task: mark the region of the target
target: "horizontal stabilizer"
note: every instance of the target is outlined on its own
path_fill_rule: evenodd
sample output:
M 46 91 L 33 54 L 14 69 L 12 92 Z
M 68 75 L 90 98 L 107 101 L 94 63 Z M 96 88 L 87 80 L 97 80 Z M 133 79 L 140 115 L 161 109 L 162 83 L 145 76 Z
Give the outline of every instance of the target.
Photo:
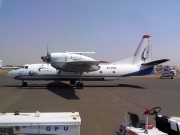
M 149 65 L 147 66 L 152 65 L 156 65 L 169 61 L 169 59 L 160 59 L 162 60 L 158 60 L 145 63 L 141 64 L 142 65 Z

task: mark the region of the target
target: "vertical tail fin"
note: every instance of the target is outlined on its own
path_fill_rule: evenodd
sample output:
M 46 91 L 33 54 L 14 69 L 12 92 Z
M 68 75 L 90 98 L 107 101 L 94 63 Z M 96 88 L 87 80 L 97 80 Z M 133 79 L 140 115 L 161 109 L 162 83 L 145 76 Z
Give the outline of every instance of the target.
M 146 62 L 150 62 L 152 59 L 152 41 L 151 36 L 147 35 L 144 35 L 134 55 L 133 59 L 132 64 L 141 64 Z

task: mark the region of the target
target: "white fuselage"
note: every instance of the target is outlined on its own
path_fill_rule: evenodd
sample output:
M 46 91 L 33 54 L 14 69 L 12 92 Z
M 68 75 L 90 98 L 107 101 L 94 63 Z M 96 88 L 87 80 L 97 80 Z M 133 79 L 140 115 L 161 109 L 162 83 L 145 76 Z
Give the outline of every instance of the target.
M 7 75 L 9 77 L 11 77 L 18 80 L 79 80 L 80 76 L 80 73 L 72 72 L 62 72 L 64 71 L 57 70 L 50 65 L 44 64 L 28 64 L 18 69 L 10 71 Z M 113 80 L 128 76 L 136 76 L 150 74 L 154 73 L 154 67 L 150 66 L 134 65 L 123 65 L 105 64 L 99 64 L 100 68 L 98 71 L 90 72 L 84 72 L 82 75 L 82 80 Z

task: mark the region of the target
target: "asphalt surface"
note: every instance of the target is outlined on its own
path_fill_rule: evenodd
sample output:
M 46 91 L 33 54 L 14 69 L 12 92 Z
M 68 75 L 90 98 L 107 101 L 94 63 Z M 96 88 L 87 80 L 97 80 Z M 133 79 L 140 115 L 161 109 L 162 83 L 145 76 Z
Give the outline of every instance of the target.
M 81 90 L 68 86 L 69 82 L 36 81 L 28 81 L 28 87 L 21 87 L 21 81 L 14 80 L 6 77 L 6 72 L 0 70 L 0 112 L 13 112 L 17 110 L 21 112 L 33 112 L 37 111 L 44 112 L 67 112 L 76 111 L 80 113 L 81 121 L 81 135 L 114 135 L 115 131 L 118 129 L 121 122 L 125 122 L 125 113 L 130 112 L 138 114 L 140 119 L 143 119 L 143 114 L 144 110 L 148 108 L 150 109 L 158 106 L 162 108 L 161 112 L 158 114 L 165 114 L 169 116 L 180 116 L 180 79 L 178 76 L 173 79 L 159 79 L 159 76 L 143 77 L 135 77 L 125 78 L 118 80 L 114 81 L 96 82 L 84 82 L 85 88 Z M 149 122 L 155 125 L 154 116 L 149 116 Z M 127 115 L 128 119 L 130 117 Z

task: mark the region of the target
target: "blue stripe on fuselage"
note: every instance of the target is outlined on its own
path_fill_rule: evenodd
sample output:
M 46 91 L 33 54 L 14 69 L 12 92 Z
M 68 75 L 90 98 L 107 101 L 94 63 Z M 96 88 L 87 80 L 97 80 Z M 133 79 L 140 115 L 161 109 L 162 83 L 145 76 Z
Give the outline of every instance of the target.
M 21 76 L 26 76 L 24 75 L 19 75 L 17 76 L 16 76 L 13 78 L 18 80 Z
M 153 74 L 155 73 L 154 68 L 155 67 L 151 67 L 146 69 L 145 69 L 135 72 L 129 74 L 123 75 L 123 77 L 134 76 L 140 76 L 144 75 Z

